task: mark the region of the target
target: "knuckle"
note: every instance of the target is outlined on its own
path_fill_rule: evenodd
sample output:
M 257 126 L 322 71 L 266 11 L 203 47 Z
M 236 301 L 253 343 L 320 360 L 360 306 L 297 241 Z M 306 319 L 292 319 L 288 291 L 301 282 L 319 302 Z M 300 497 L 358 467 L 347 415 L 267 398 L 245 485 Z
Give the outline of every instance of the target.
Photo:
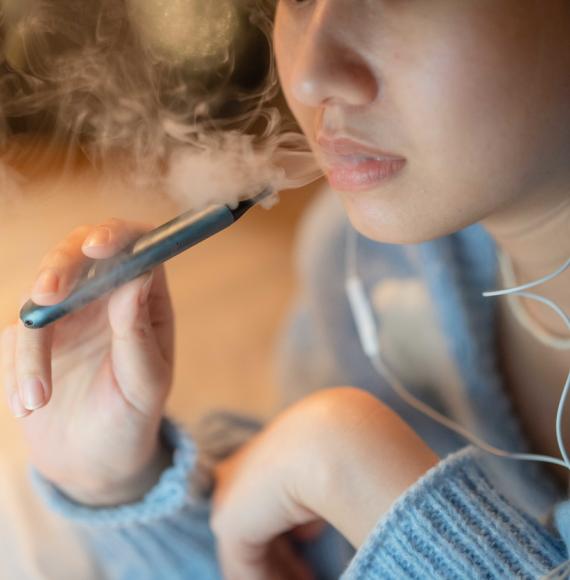
M 52 263 L 57 266 L 63 266 L 67 265 L 75 260 L 75 256 L 71 249 L 68 245 L 62 245 L 55 249 L 52 255 Z
M 70 250 L 61 244 L 43 258 L 40 265 L 40 269 L 45 269 L 51 267 L 59 267 L 63 266 L 67 264 L 72 260 L 72 256 Z
M 71 231 L 68 237 L 70 239 L 81 238 L 87 236 L 89 232 L 93 229 L 93 226 L 89 224 L 84 224 L 79 226 L 78 226 Z
M 132 338 L 137 342 L 143 344 L 147 344 L 152 341 L 153 337 L 153 329 L 149 324 L 144 321 L 137 321 L 134 325 L 132 329 Z
M 121 244 L 126 244 L 138 237 L 148 229 L 142 227 L 139 223 L 133 221 L 129 221 L 117 218 L 112 218 L 105 226 L 110 229 L 116 237 L 117 241 Z
M 120 233 L 127 229 L 127 222 L 124 220 L 119 218 L 113 217 L 108 220 L 100 225 L 99 227 L 106 227 L 112 229 L 112 230 Z

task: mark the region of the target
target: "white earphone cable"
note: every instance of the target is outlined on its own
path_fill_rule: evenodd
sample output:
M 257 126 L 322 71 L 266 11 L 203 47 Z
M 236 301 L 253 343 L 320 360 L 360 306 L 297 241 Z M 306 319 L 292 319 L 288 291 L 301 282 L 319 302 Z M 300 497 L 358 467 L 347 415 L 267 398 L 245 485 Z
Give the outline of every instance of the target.
M 557 440 L 563 459 L 534 454 L 514 453 L 497 448 L 482 440 L 454 421 L 438 412 L 411 394 L 398 379 L 381 355 L 377 326 L 373 310 L 358 273 L 358 233 L 348 225 L 345 260 L 346 274 L 345 287 L 361 343 L 376 372 L 387 380 L 389 385 L 399 397 L 416 410 L 464 438 L 480 449 L 497 457 L 522 461 L 533 461 L 557 465 L 570 469 L 570 460 L 562 436 L 562 421 L 565 407 L 570 389 L 570 371 L 564 386 L 558 407 L 556 424 Z M 534 282 L 510 289 L 485 293 L 484 297 L 503 296 L 515 294 L 539 301 L 552 308 L 564 321 L 570 330 L 570 319 L 562 309 L 553 302 L 541 296 L 526 292 L 528 289 L 536 287 L 549 281 L 560 275 L 570 267 L 570 259 L 564 265 L 552 274 Z

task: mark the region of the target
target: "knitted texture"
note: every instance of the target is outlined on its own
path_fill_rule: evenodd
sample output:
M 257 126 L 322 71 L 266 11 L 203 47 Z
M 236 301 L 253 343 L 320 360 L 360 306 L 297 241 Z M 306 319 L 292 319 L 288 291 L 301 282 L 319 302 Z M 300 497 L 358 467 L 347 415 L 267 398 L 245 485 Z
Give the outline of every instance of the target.
M 195 445 L 180 426 L 166 418 L 162 424 L 163 440 L 173 449 L 173 464 L 162 475 L 156 486 L 139 503 L 109 508 L 94 508 L 77 504 L 48 482 L 35 470 L 31 469 L 31 477 L 35 489 L 51 509 L 76 525 L 85 542 L 86 548 L 94 554 L 105 575 L 101 580 L 184 580 L 190 578 L 198 580 L 217 580 L 222 577 L 217 563 L 215 540 L 209 526 L 210 507 L 208 502 L 191 493 L 191 478 L 197 468 L 197 455 Z
M 538 578 L 556 567 L 565 557 L 565 546 L 561 539 L 515 508 L 509 501 L 496 491 L 478 464 L 478 450 L 467 448 L 448 458 L 427 474 L 399 500 L 379 524 L 355 558 L 343 577 L 346 580 L 443 578 L 449 579 L 514 578 Z

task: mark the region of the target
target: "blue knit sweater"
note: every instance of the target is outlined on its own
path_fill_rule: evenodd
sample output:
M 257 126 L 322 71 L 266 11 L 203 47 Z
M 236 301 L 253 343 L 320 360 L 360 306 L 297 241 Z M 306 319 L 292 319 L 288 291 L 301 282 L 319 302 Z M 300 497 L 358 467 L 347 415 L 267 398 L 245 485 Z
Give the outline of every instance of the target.
M 280 346 L 279 369 L 287 402 L 318 388 L 349 384 L 363 387 L 395 408 L 441 456 L 441 462 L 408 490 L 381 520 L 356 555 L 337 533 L 329 529 L 317 543 L 303 547 L 319 578 L 373 579 L 478 578 L 539 578 L 566 561 L 570 535 L 570 506 L 541 466 L 491 458 L 404 406 L 377 376 L 360 348 L 343 289 L 346 220 L 334 202 L 324 197 L 307 216 L 299 244 L 299 266 L 303 286 L 302 297 Z M 439 240 L 415 246 L 389 246 L 360 239 L 359 266 L 370 294 L 388 279 L 422 287 L 433 305 L 449 358 L 459 378 L 451 398 L 433 376 L 407 385 L 416 395 L 461 422 L 474 433 L 496 446 L 514 451 L 527 450 L 525 440 L 503 388 L 495 348 L 494 322 L 495 304 L 482 298 L 481 293 L 496 286 L 496 263 L 494 242 L 477 226 Z M 219 579 L 221 575 L 215 555 L 215 542 L 209 526 L 206 465 L 252 433 L 247 422 L 229 419 L 223 429 L 214 429 L 215 437 L 206 434 L 200 462 L 194 441 L 174 422 L 165 420 L 162 434 L 174 449 L 174 461 L 155 488 L 140 503 L 108 509 L 92 509 L 73 502 L 33 471 L 35 487 L 49 505 L 76 525 L 109 579 L 138 580 Z

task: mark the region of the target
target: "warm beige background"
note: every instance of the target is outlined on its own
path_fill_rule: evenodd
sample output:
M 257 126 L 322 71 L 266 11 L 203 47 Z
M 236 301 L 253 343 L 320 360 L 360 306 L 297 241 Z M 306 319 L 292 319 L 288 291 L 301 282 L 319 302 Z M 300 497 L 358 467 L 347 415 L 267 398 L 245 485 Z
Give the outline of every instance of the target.
M 266 417 L 274 408 L 276 396 L 272 374 L 272 352 L 275 340 L 294 291 L 291 254 L 295 225 L 311 195 L 310 191 L 284 193 L 281 203 L 270 212 L 257 208 L 228 231 L 172 261 L 167 267 L 177 318 L 177 370 L 174 390 L 169 406 L 170 413 L 189 424 L 209 410 L 222 407 Z M 39 261 L 46 251 L 78 224 L 98 222 L 112 216 L 162 223 L 181 210 L 171 204 L 127 193 L 117 184 L 107 185 L 105 194 L 98 193 L 92 176 L 84 175 L 56 183 L 47 175 L 11 202 L 0 205 L 0 329 L 15 318 L 20 302 L 35 274 Z M 0 578 L 22 579 L 79 577 L 68 556 L 59 562 L 66 562 L 65 575 L 56 565 L 56 543 L 65 550 L 66 536 L 61 524 L 43 511 L 29 491 L 24 470 L 26 455 L 15 420 L 9 415 L 4 399 L 0 399 L 0 571 Z

